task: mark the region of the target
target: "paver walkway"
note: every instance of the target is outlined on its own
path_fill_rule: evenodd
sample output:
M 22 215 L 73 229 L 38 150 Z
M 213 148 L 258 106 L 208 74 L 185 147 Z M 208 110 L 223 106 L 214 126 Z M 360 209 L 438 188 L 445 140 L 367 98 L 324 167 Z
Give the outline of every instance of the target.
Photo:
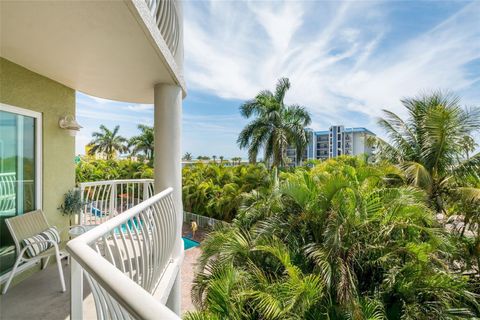
M 196 247 L 185 251 L 185 254 L 181 272 L 182 284 L 182 302 L 181 306 L 183 315 L 187 311 L 191 311 L 196 310 L 191 300 L 191 293 L 192 283 L 194 278 L 195 264 L 201 253 L 200 247 Z

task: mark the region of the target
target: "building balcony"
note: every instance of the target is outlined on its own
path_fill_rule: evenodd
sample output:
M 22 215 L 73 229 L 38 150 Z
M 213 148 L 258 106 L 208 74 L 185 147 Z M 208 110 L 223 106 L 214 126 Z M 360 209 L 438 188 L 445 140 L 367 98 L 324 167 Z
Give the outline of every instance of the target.
M 113 100 L 140 103 L 153 103 L 153 86 L 159 83 L 180 86 L 185 96 L 186 88 L 183 78 L 183 40 L 181 3 L 173 0 L 149 0 L 143 1 L 128 0 L 124 1 L 0 1 L 1 57 L 76 90 L 98 97 Z
M 60 284 L 57 273 L 48 269 L 38 273 L 14 287 L 1 297 L 2 307 L 1 318 L 28 318 L 32 315 L 38 315 L 44 318 L 54 319 L 104 319 L 108 318 L 125 319 L 181 319 L 171 310 L 180 307 L 180 291 L 179 275 L 183 258 L 183 244 L 177 222 L 183 215 L 175 203 L 171 187 L 153 196 L 153 180 L 115 180 L 80 184 L 82 197 L 86 204 L 77 219 L 86 231 L 67 243 L 67 250 L 70 255 L 70 267 L 63 266 L 70 278 L 68 293 L 59 293 Z M 19 305 L 28 305 L 30 308 L 23 308 Z

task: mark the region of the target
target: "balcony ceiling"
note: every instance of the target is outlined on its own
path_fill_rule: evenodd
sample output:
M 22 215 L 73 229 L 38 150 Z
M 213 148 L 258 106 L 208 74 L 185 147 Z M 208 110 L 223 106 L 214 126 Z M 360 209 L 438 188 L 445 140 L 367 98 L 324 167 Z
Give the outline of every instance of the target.
M 184 88 L 183 82 L 171 55 L 148 30 L 137 8 L 138 3 L 126 1 L 0 1 L 0 55 L 11 61 L 81 92 L 107 99 L 130 102 L 145 103 L 153 103 L 153 86 L 157 83 L 178 84 Z

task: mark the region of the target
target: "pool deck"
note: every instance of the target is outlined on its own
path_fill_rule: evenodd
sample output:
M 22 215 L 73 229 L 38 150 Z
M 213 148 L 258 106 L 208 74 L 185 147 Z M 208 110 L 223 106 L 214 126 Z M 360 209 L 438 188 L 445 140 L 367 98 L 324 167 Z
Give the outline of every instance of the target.
M 201 251 L 199 247 L 195 247 L 185 251 L 184 259 L 181 271 L 182 285 L 182 300 L 181 304 L 182 314 L 188 311 L 194 311 L 195 309 L 191 299 L 191 290 L 194 277 L 195 267 L 196 262 L 200 255 Z

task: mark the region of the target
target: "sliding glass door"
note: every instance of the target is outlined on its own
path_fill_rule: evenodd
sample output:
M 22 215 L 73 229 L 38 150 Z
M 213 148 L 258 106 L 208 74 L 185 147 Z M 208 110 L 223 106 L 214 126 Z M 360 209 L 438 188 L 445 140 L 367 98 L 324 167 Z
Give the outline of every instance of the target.
M 41 204 L 39 181 L 40 176 L 39 159 L 38 160 L 41 123 L 41 115 L 30 111 L 0 104 L 0 273 L 10 268 L 13 262 L 14 254 L 12 246 L 13 242 L 5 223 L 5 219 L 40 208 Z

